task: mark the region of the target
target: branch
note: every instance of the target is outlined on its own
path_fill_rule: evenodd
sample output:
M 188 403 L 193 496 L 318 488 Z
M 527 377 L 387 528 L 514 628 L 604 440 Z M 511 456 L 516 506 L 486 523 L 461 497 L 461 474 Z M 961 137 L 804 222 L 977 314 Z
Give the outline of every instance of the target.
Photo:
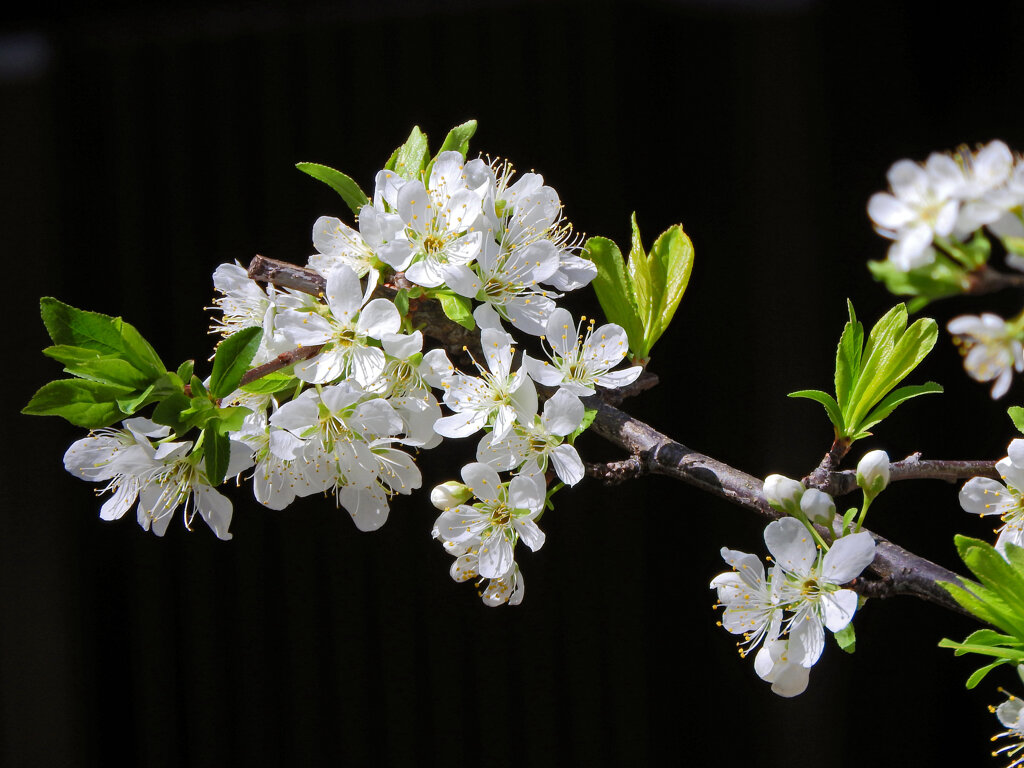
M 1005 288 L 1024 288 L 1024 274 L 1004 273 L 998 271 L 987 266 L 981 268 L 967 275 L 968 286 L 965 292 L 972 295 L 978 295 L 996 292 Z
M 977 460 L 973 461 L 955 460 L 923 460 L 918 452 L 902 460 L 890 463 L 890 482 L 906 480 L 929 479 L 945 480 L 950 483 L 979 476 L 999 480 L 999 475 L 995 467 L 995 461 Z M 840 496 L 857 490 L 856 470 L 845 470 L 830 474 L 825 484 L 820 488 L 834 496 Z
M 586 407 L 598 410 L 592 429 L 613 444 L 629 452 L 631 459 L 604 465 L 591 465 L 587 473 L 615 483 L 646 473 L 659 474 L 674 478 L 757 513 L 770 521 L 782 516 L 768 504 L 762 493 L 763 481 L 681 444 L 619 410 L 604 399 L 621 401 L 618 395 L 602 390 L 601 394 L 584 398 Z M 905 594 L 916 596 L 958 612 L 963 610 L 937 582 L 944 581 L 959 583 L 961 579 L 954 573 L 904 549 L 873 533 L 876 543 L 876 556 L 869 570 L 877 580 L 859 578 L 853 586 L 863 594 L 878 597 Z M 320 296 L 327 282 L 317 272 L 256 255 L 250 264 L 248 277 Z M 438 302 L 426 301 L 416 306 L 416 322 L 425 322 L 424 333 L 451 348 L 470 346 L 476 335 L 454 323 L 441 313 Z M 982 474 L 992 469 L 990 462 L 925 462 L 913 457 L 893 465 L 897 475 L 904 472 L 915 477 L 933 476 L 951 480 L 960 478 L 967 472 Z M 822 464 L 829 482 L 845 489 L 848 472 L 830 473 L 833 463 L 842 453 L 842 447 L 834 447 Z M 634 385 L 633 391 L 641 391 L 657 383 L 657 376 L 644 374 Z M 393 297 L 398 288 L 386 284 L 377 288 L 384 295 Z
M 763 481 L 710 457 L 693 450 L 602 401 L 597 395 L 585 399 L 586 406 L 598 410 L 593 425 L 594 432 L 641 459 L 647 472 L 672 477 L 739 506 L 749 509 L 770 520 L 778 519 L 783 515 L 773 509 L 762 495 Z M 872 533 L 876 543 L 876 556 L 869 570 L 876 580 L 860 578 L 851 586 L 859 592 L 875 597 L 885 597 L 902 594 L 918 597 L 958 612 L 964 611 L 937 582 L 942 581 L 960 583 L 961 579 L 954 573 L 906 550 L 876 534 Z M 820 530 L 834 537 L 838 531 Z

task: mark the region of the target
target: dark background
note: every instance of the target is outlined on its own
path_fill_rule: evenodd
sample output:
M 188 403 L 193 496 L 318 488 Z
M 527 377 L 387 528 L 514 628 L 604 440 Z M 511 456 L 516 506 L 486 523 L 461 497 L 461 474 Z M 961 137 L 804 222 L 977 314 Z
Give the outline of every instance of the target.
M 864 210 L 892 161 L 998 138 L 1024 149 L 1022 7 L 971 5 L 943 18 L 923 4 L 780 2 L 391 2 L 179 6 L 143 11 L 129 5 L 46 14 L 46 6 L 26 6 L 0 20 L 0 230 L 7 334 L 0 546 L 0 764 L 22 765 L 686 765 L 829 766 L 988 765 L 997 684 L 1024 694 L 1013 672 L 996 673 L 975 692 L 962 689 L 973 664 L 935 646 L 942 636 L 965 636 L 972 622 L 908 597 L 870 603 L 857 618 L 858 651 L 850 658 L 830 643 L 803 697 L 781 701 L 735 653 L 733 637 L 716 627 L 708 581 L 723 569 L 719 546 L 763 553 L 760 519 L 663 477 L 607 488 L 584 482 L 544 518 L 545 548 L 519 556 L 528 587 L 524 605 L 491 610 L 448 576 L 449 557 L 428 535 L 436 512 L 423 495 L 396 499 L 384 530 L 363 535 L 327 499 L 311 498 L 274 513 L 237 489 L 230 544 L 174 523 L 164 540 L 145 533 L 130 518 L 103 524 L 91 488 L 63 471 L 60 456 L 82 432 L 58 420 L 23 417 L 16 411 L 59 369 L 37 351 L 48 343 L 36 307 L 40 294 L 128 319 L 153 340 L 168 364 L 207 355 L 211 273 L 218 263 L 262 254 L 303 263 L 316 216 L 348 214 L 335 193 L 294 170 L 297 160 L 340 167 L 369 190 L 373 174 L 416 123 L 437 143 L 456 122 L 480 119 L 472 150 L 507 157 L 555 186 L 576 229 L 626 242 L 634 209 L 647 241 L 681 220 L 697 247 L 693 278 L 674 325 L 653 351 L 662 387 L 628 404 L 628 410 L 690 446 L 759 475 L 809 472 L 830 443 L 830 427 L 817 404 L 785 398 L 794 389 L 830 387 L 834 350 L 850 296 L 868 324 L 894 303 L 864 266 L 886 252 Z M 919 449 L 934 458 L 999 458 L 1013 433 L 1004 408 L 1023 399 L 1019 383 L 1000 404 L 966 377 L 946 333 L 912 381 L 938 380 L 947 393 L 907 403 L 852 455 L 882 447 L 895 459 Z M 870 527 L 954 569 L 953 532 L 989 536 L 991 526 L 960 511 L 953 485 L 905 482 L 873 506 Z M 930 309 L 940 323 L 962 312 L 1018 312 L 1015 296 L 953 300 Z M 473 448 L 469 442 L 422 459 L 426 487 L 455 476 Z M 585 459 L 622 458 L 594 437 L 583 439 Z M 593 311 L 587 297 L 572 297 L 573 311 Z

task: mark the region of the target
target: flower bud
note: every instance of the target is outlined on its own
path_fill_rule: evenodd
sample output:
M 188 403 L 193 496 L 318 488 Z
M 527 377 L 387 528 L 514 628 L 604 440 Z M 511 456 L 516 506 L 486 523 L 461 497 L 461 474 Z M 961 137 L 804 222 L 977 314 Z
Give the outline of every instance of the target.
M 805 490 L 803 485 L 798 481 L 776 474 L 772 474 L 765 478 L 763 492 L 768 502 L 774 507 L 782 511 L 792 514 L 800 509 L 800 502 Z
M 830 525 L 834 519 L 836 508 L 832 497 L 824 492 L 813 488 L 807 490 L 800 499 L 800 507 L 810 521 L 825 526 Z
M 455 481 L 448 481 L 437 486 L 431 491 L 430 498 L 431 502 L 435 508 L 444 511 L 459 506 L 469 499 L 472 495 L 470 488 L 462 483 Z
M 873 498 L 886 488 L 890 479 L 890 465 L 889 458 L 886 452 L 879 450 L 867 452 L 857 465 L 856 476 L 857 482 L 867 497 Z

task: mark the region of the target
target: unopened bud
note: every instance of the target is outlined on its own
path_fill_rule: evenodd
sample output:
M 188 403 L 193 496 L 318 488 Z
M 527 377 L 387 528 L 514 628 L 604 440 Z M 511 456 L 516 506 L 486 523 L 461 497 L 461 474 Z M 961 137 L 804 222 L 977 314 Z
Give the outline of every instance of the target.
M 832 497 L 824 492 L 813 488 L 807 490 L 800 499 L 800 507 L 810 521 L 825 526 L 830 525 L 834 519 L 836 508 Z
M 857 465 L 856 475 L 857 483 L 868 498 L 873 498 L 886 488 L 890 480 L 890 465 L 889 458 L 886 452 L 879 450 L 867 452 Z
M 804 486 L 798 481 L 776 474 L 772 474 L 765 478 L 763 492 L 767 500 L 773 507 L 790 514 L 799 511 L 801 498 L 805 492 Z
M 430 498 L 432 504 L 438 509 L 442 511 L 456 507 L 462 504 L 469 499 L 472 495 L 470 488 L 462 483 L 455 481 L 448 481 L 437 486 L 431 491 Z

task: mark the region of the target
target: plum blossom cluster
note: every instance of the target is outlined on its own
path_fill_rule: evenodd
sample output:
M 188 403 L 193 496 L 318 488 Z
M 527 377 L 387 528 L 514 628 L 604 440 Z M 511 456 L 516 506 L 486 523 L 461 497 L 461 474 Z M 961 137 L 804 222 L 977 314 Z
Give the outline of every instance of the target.
M 376 175 L 374 193 L 358 210 L 357 229 L 329 216 L 316 220 L 308 268 L 322 276 L 325 288 L 318 296 L 255 282 L 239 264 L 222 264 L 214 273 L 216 316 L 211 329 L 225 340 L 246 329 L 260 329 L 251 366 L 269 365 L 273 370 L 246 383 L 216 403 L 231 452 L 224 478 L 250 478 L 257 502 L 279 511 L 305 495 L 328 494 L 349 513 L 359 531 L 376 530 L 386 522 L 392 497 L 419 489 L 423 483 L 414 455 L 449 439 L 479 435 L 476 461 L 462 468 L 462 482 L 443 483 L 430 497 L 442 511 L 432 532 L 455 558 L 451 573 L 458 582 L 476 578 L 485 604 L 519 603 L 524 583 L 513 552 L 519 540 L 534 551 L 543 545 L 545 535 L 536 524 L 555 490 L 581 481 L 585 467 L 572 441 L 590 423 L 581 396 L 633 382 L 642 368 L 615 369 L 627 355 L 628 340 L 621 326 L 574 320 L 555 300 L 593 280 L 597 267 L 581 255 L 571 225 L 563 219 L 559 195 L 535 172 L 516 177 L 510 163 L 466 160 L 460 151 L 442 151 L 426 172 L 406 175 L 385 168 Z M 228 539 L 233 505 L 208 481 L 203 454 L 224 447 L 183 440 L 166 424 L 136 417 L 78 440 L 64 455 L 67 470 L 113 494 L 100 511 L 104 520 L 121 517 L 136 504 L 140 526 L 163 536 L 176 509 L 183 506 L 186 527 L 198 513 L 221 538 Z M 424 349 L 424 334 L 416 325 L 416 305 L 437 299 L 451 319 L 479 330 L 481 361 L 466 350 L 471 370 L 458 370 L 444 349 Z M 510 330 L 546 339 L 547 361 L 516 353 L 516 339 Z M 557 390 L 541 404 L 537 383 Z M 303 358 L 289 366 L 274 366 L 287 354 Z
M 795 697 L 807 689 L 810 671 L 824 650 L 826 629 L 834 634 L 847 631 L 860 602 L 857 593 L 843 586 L 859 576 L 875 557 L 875 542 L 869 533 L 842 529 L 843 535 L 827 546 L 813 526 L 817 524 L 831 528 L 836 516 L 834 502 L 828 494 L 781 475 L 771 475 L 764 481 L 764 496 L 775 509 L 788 515 L 767 525 L 763 535 L 773 565 L 766 571 L 758 556 L 722 547 L 721 556 L 732 569 L 715 577 L 709 586 L 717 591 L 717 606 L 723 609 L 720 625 L 729 632 L 743 637 L 738 646 L 742 657 L 756 650 L 754 669 L 760 678 L 771 684 L 772 692 L 784 697 Z M 868 453 L 858 466 L 858 480 L 867 498 L 880 492 L 888 482 L 888 459 L 881 451 Z
M 936 243 L 951 237 L 962 243 L 983 226 L 998 237 L 1024 237 L 1024 161 L 1012 153 L 1005 143 L 995 140 L 974 152 L 964 149 L 954 154 L 932 153 L 923 164 L 906 159 L 896 162 L 888 171 L 889 191 L 874 194 L 869 200 L 868 212 L 879 233 L 893 241 L 889 248 L 888 259 L 898 270 L 907 271 L 930 264 L 936 260 Z M 1011 256 L 1010 265 L 1020 268 L 1024 260 Z

